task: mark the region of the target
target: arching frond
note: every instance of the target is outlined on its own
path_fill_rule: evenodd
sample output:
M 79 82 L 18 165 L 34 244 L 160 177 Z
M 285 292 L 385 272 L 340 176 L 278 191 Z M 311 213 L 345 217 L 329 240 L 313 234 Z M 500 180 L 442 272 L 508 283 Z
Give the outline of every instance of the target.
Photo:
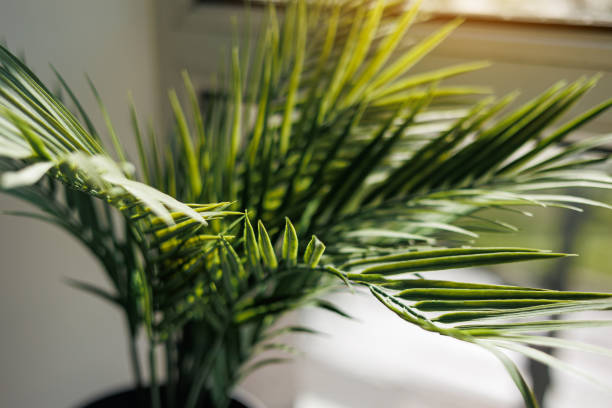
M 612 180 L 599 166 L 609 155 L 596 147 L 611 140 L 610 135 L 575 141 L 569 134 L 611 108 L 609 100 L 560 125 L 555 124 L 596 83 L 597 77 L 557 83 L 521 106 L 511 108 L 515 93 L 497 99 L 480 87 L 444 85 L 445 79 L 489 66 L 483 61 L 412 74 L 411 69 L 462 23 L 454 19 L 418 42 L 407 31 L 417 18 L 418 4 L 382 0 L 311 2 L 297 0 L 281 11 L 270 5 L 256 45 L 236 39 L 210 103 L 203 107 L 187 73 L 182 75 L 189 104 L 184 106 L 174 90 L 168 94 L 174 121 L 174 137 L 160 145 L 153 129 L 144 130 L 133 103 L 130 110 L 139 159 L 138 169 L 125 162 L 124 150 L 94 86 L 115 152 L 106 151 L 93 124 L 64 80 L 58 76 L 78 114 L 73 114 L 10 52 L 0 46 L 0 188 L 36 205 L 43 214 L 28 214 L 60 225 L 84 243 L 104 265 L 117 293 L 103 292 L 84 283 L 72 283 L 124 308 L 133 339 L 143 327 L 150 341 L 152 369 L 156 368 L 154 348 L 164 342 L 167 348 L 168 394 L 176 397 L 173 405 L 193 408 L 204 397 L 223 407 L 232 386 L 252 369 L 280 359 L 251 358 L 266 349 L 294 352 L 275 337 L 280 333 L 312 333 L 312 328 L 274 328 L 280 315 L 308 304 L 349 316 L 324 298 L 325 293 L 342 287 L 363 288 L 397 316 L 428 331 L 484 347 L 500 359 L 519 388 L 527 406 L 538 406 L 529 387 L 504 350 L 512 350 L 564 370 L 566 365 L 532 348 L 540 344 L 610 353 L 596 348 L 524 333 L 607 325 L 610 321 L 543 320 L 550 316 L 588 310 L 605 311 L 612 307 L 611 294 L 429 279 L 428 271 L 476 267 L 568 256 L 530 248 L 490 247 L 479 242 L 480 230 L 515 231 L 503 218 L 503 209 L 528 214 L 526 207 L 558 207 L 580 211 L 582 206 L 610 207 L 598 201 L 565 193 L 566 188 L 610 189 Z M 161 403 L 154 369 L 150 388 L 155 407 Z M 110 212 L 109 205 L 121 211 L 122 232 Z M 493 219 L 484 210 L 500 210 Z

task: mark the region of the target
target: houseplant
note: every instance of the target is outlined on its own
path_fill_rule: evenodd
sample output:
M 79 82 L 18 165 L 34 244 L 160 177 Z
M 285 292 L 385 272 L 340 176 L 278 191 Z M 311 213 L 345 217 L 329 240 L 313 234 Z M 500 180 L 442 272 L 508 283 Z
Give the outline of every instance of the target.
M 587 166 L 599 164 L 607 157 L 591 150 L 607 138 L 565 144 L 565 136 L 612 105 L 607 101 L 566 124 L 552 129 L 551 123 L 594 85 L 595 79 L 555 85 L 539 97 L 509 113 L 499 114 L 513 97 L 483 99 L 459 112 L 450 97 L 473 97 L 480 89 L 439 86 L 442 79 L 485 66 L 478 62 L 410 76 L 407 70 L 460 24 L 455 20 L 423 41 L 403 50 L 402 38 L 416 16 L 418 4 L 404 11 L 403 2 L 360 1 L 329 4 L 292 3 L 280 22 L 273 7 L 257 48 L 233 46 L 227 76 L 220 78 L 220 90 L 229 96 L 201 108 L 189 79 L 185 74 L 192 126 L 174 91 L 169 94 L 176 123 L 175 137 L 161 150 L 153 133 L 146 137 L 133 108 L 134 133 L 139 147 L 139 170 L 129 165 L 120 140 L 107 121 L 114 152 L 106 150 L 98 133 L 66 84 L 67 104 L 75 105 L 75 115 L 5 48 L 0 49 L 0 147 L 3 189 L 39 207 L 42 213 L 26 214 L 58 224 L 84 243 L 103 265 L 116 291 L 111 294 L 82 282 L 73 282 L 124 309 L 132 345 L 133 372 L 139 386 L 146 389 L 151 406 L 197 406 L 207 400 L 217 407 L 227 406 L 229 391 L 250 370 L 277 360 L 251 360 L 261 350 L 285 347 L 276 340 L 283 333 L 313 331 L 303 327 L 272 327 L 280 314 L 310 303 L 344 314 L 321 296 L 338 285 L 366 289 L 398 316 L 426 330 L 482 346 L 496 355 L 510 372 L 529 407 L 537 405 L 522 377 L 502 350 L 509 349 L 560 367 L 561 363 L 528 346 L 542 344 L 575 348 L 575 343 L 522 334 L 525 332 L 602 325 L 607 321 L 535 321 L 518 323 L 513 320 L 583 310 L 602 310 L 612 306 L 608 294 L 553 291 L 426 279 L 421 273 L 434 270 L 559 257 L 564 255 L 523 248 L 478 247 L 471 244 L 480 228 L 513 229 L 506 224 L 475 214 L 484 208 L 516 209 L 528 205 L 551 206 L 604 205 L 590 200 L 545 191 L 573 186 L 610 188 L 611 178 Z M 144 330 L 149 341 L 149 378 L 144 381 L 134 339 Z M 155 348 L 165 348 L 165 374 L 157 373 Z M 436 125 L 434 131 L 424 131 L 425 124 Z

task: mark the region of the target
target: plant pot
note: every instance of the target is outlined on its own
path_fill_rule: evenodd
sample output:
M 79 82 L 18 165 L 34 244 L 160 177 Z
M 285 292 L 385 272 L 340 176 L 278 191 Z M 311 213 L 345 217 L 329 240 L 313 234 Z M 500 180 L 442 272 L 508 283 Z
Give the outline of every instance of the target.
M 81 408 L 150 408 L 151 404 L 150 393 L 148 389 L 143 389 L 139 390 L 133 389 L 124 389 L 108 395 L 92 400 L 81 406 Z M 264 408 L 260 402 L 244 390 L 238 389 L 237 392 L 234 392 L 228 408 Z M 165 399 L 165 388 L 163 385 L 160 390 L 162 405 L 165 408 L 169 408 L 164 405 Z M 214 408 L 213 406 L 203 402 L 198 408 Z

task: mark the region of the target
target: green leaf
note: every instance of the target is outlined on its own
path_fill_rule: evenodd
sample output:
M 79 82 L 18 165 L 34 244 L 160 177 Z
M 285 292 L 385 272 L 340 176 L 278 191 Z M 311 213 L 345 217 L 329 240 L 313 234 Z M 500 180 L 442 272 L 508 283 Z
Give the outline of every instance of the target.
M 54 166 L 54 162 L 40 162 L 28 166 L 17 171 L 11 172 L 5 172 L 0 175 L 0 188 L 5 189 L 12 189 L 31 185 L 37 182 Z
M 428 243 L 432 243 L 435 242 L 435 239 L 422 235 L 411 233 L 399 231 L 390 230 L 372 229 L 364 229 L 360 230 L 356 230 L 348 232 L 345 236 L 349 238 L 363 238 L 382 239 L 389 238 L 394 239 L 411 240 L 424 241 Z
M 259 266 L 259 262 L 261 257 L 257 240 L 253 229 L 249 219 L 248 214 L 245 214 L 244 229 L 245 254 L 247 257 L 252 268 L 256 268 Z
M 188 178 L 193 198 L 197 197 L 200 195 L 202 187 L 202 182 L 199 169 L 199 162 L 194 149 L 192 139 L 186 119 L 175 91 L 171 90 L 169 93 L 169 97 L 178 129 L 178 133 L 181 141 L 188 171 Z
M 491 340 L 491 342 L 500 347 L 502 347 L 512 351 L 520 353 L 532 359 L 540 362 L 546 365 L 559 370 L 565 372 L 581 377 L 590 381 L 594 384 L 609 392 L 612 392 L 612 387 L 604 383 L 598 378 L 585 371 L 578 369 L 571 365 L 566 363 L 559 359 L 539 350 L 519 344 L 508 342 Z
M 370 291 L 382 304 L 401 318 L 406 321 L 429 331 L 440 332 L 438 328 L 428 319 L 426 317 L 419 314 L 411 307 L 399 301 L 382 290 L 373 285 L 369 286 Z
M 316 306 L 334 313 L 346 318 L 352 319 L 352 316 L 345 312 L 337 306 L 334 304 L 326 300 L 320 299 L 318 299 L 314 301 L 315 306 Z
M 586 343 L 548 336 L 542 336 L 510 334 L 511 335 L 492 335 L 489 337 L 495 340 L 509 341 L 517 343 L 524 343 L 532 345 L 580 351 L 588 352 L 598 354 L 612 358 L 612 351 L 608 348 L 594 345 Z
M 285 228 L 283 237 L 282 250 L 282 257 L 285 262 L 290 266 L 294 266 L 297 264 L 298 250 L 299 243 L 296 231 L 293 225 L 290 220 L 286 216 L 285 221 Z
M 417 86 L 439 81 L 446 78 L 465 73 L 489 67 L 491 63 L 484 61 L 470 63 L 460 64 L 428 72 L 422 74 L 412 75 L 404 79 L 398 80 L 389 85 L 371 93 L 370 97 L 372 100 L 380 98 L 404 91 Z
M 264 339 L 270 339 L 275 337 L 284 335 L 289 334 L 306 334 L 321 335 L 322 333 L 316 330 L 307 327 L 301 326 L 289 326 L 278 329 L 269 331 L 265 334 Z
M 395 290 L 400 290 L 416 288 L 439 288 L 454 289 L 476 289 L 499 290 L 507 290 L 542 291 L 543 289 L 520 287 L 507 285 L 501 285 L 485 284 L 466 282 L 461 282 L 441 280 L 415 279 L 388 279 L 382 278 L 381 283 L 382 287 Z M 351 279 L 358 280 L 365 277 L 371 277 L 376 275 L 347 274 Z
M 144 146 L 136 111 L 134 104 L 133 98 L 131 92 L 128 95 L 129 100 L 130 112 L 131 121 L 134 134 L 135 135 L 137 144 L 141 170 L 143 175 L 144 181 L 147 185 L 151 182 L 151 178 L 149 172 L 148 158 L 145 152 Z
M 271 80 L 272 70 L 272 56 L 269 54 L 273 51 L 270 50 L 265 56 L 262 75 L 260 96 L 258 104 L 256 121 L 253 130 L 253 134 L 250 143 L 248 152 L 248 162 L 251 167 L 255 165 L 258 151 L 260 147 L 261 138 L 264 132 L 264 128 L 267 121 L 270 92 L 272 84 Z
M 359 97 L 363 92 L 366 86 L 375 76 L 389 59 L 404 35 L 414 20 L 421 4 L 422 0 L 418 0 L 404 13 L 398 21 L 397 25 L 391 34 L 385 37 L 377 49 L 375 54 L 355 80 L 355 84 L 349 93 L 346 98 L 347 103 L 351 103 Z
M 542 140 L 532 149 L 527 153 L 516 159 L 499 171 L 501 173 L 510 171 L 517 168 L 531 159 L 535 157 L 545 149 L 555 143 L 561 142 L 568 134 L 582 126 L 606 111 L 612 106 L 612 99 L 610 99 L 593 108 L 557 129 L 557 130 Z
M 22 134 L 24 138 L 29 144 L 33 151 L 40 159 L 47 160 L 51 160 L 52 158 L 40 137 L 35 133 L 32 130 L 27 124 L 18 118 L 18 117 L 7 112 L 9 116 L 13 121 L 16 127 L 18 127 Z
M 604 310 L 612 308 L 612 301 L 606 299 L 602 300 L 583 300 L 579 301 L 569 300 L 562 302 L 545 305 L 527 307 L 518 309 L 504 310 L 475 311 L 471 312 L 460 312 L 450 313 L 439 316 L 434 320 L 446 323 L 454 323 L 458 322 L 504 318 L 515 318 L 530 317 L 542 315 L 549 315 L 572 312 L 591 310 Z
M 526 198 L 533 200 L 540 201 L 545 203 L 549 202 L 574 203 L 581 204 L 609 209 L 612 209 L 612 206 L 598 201 L 575 196 L 565 195 L 539 194 L 539 195 L 534 194 L 525 195 Z
M 543 321 L 535 321 L 516 323 L 482 324 L 474 324 L 457 326 L 455 327 L 467 333 L 477 335 L 471 332 L 492 331 L 497 331 L 506 333 L 527 332 L 534 332 L 566 330 L 570 329 L 585 328 L 606 327 L 612 325 L 612 320 L 547 320 Z M 444 323 L 445 321 L 441 319 L 435 319 Z M 491 332 L 483 334 L 487 337 Z M 591 310 L 585 308 L 582 310 Z M 506 316 L 510 314 L 506 312 Z M 518 317 L 523 317 L 519 315 Z
M 70 100 L 74 103 L 90 134 L 95 137 L 99 140 L 98 134 L 89 116 L 82 106 L 78 99 L 59 72 L 55 68 L 52 64 L 51 67 L 64 90 L 69 94 Z
M 304 254 L 304 262 L 310 266 L 311 268 L 315 268 L 318 264 L 325 250 L 325 245 L 314 235 L 313 235 L 308 245 Z
M 268 234 L 260 219 L 258 222 L 258 241 L 259 249 L 261 253 L 263 259 L 264 265 L 272 269 L 276 269 L 278 266 L 276 255 L 272 244 Z
M 378 28 L 386 4 L 386 0 L 374 0 L 374 4 L 370 6 L 365 15 L 363 21 L 356 20 L 360 23 L 358 35 L 355 41 L 354 47 L 352 51 L 344 73 L 344 81 L 350 81 L 356 71 L 363 63 L 365 58 L 369 51 L 371 43 L 373 42 L 375 34 Z
M 472 255 L 443 256 L 388 263 L 383 265 L 370 267 L 362 271 L 363 274 L 376 274 L 389 275 L 448 269 L 472 267 L 533 260 L 563 257 L 568 256 L 564 254 L 542 252 L 496 252 Z
M 298 1 L 297 4 L 298 13 L 297 18 L 297 27 L 296 29 L 297 35 L 295 47 L 295 58 L 293 62 L 293 67 L 289 81 L 281 128 L 280 137 L 279 154 L 282 156 L 286 155 L 289 147 L 292 119 L 299 85 L 303 67 L 306 49 L 306 39 L 307 35 L 306 18 L 306 6 L 304 1 Z
M 145 184 L 130 180 L 118 175 L 107 174 L 102 177 L 107 181 L 123 188 L 146 205 L 158 216 L 162 219 L 169 225 L 174 225 L 174 221 L 171 215 L 164 206 L 181 213 L 204 225 L 207 225 L 206 220 L 198 213 L 186 205 L 180 202 L 169 195 L 163 193 Z
M 358 7 L 350 28 L 350 30 L 345 42 L 341 53 L 339 57 L 335 62 L 335 66 L 333 72 L 328 88 L 322 97 L 317 115 L 317 122 L 322 123 L 333 105 L 336 101 L 347 79 L 346 75 L 351 57 L 356 45 L 363 18 L 365 14 L 365 7 Z
M 99 93 L 91 79 L 87 77 L 91 90 L 98 104 L 103 117 L 114 147 L 118 157 L 121 162 L 126 162 L 127 160 L 122 144 L 115 131 L 109 114 L 105 106 Z
M 242 133 L 242 84 L 240 68 L 239 52 L 237 47 L 232 47 L 233 96 L 233 112 L 231 136 L 230 149 L 228 157 L 227 172 L 227 179 L 230 186 L 229 197 L 233 198 L 235 195 L 235 191 L 233 176 L 236 165 L 237 156 Z
M 539 250 L 526 248 L 506 247 L 476 247 L 474 248 L 449 248 L 420 251 L 412 251 L 404 253 L 391 255 L 359 259 L 348 262 L 342 265 L 341 269 L 370 264 L 385 263 L 399 261 L 404 261 L 420 259 L 466 255 L 500 253 L 541 253 Z
M 434 48 L 462 23 L 463 19 L 455 19 L 430 36 L 413 47 L 389 67 L 383 70 L 372 83 L 369 89 L 377 89 L 402 75 L 405 71 L 415 64 L 424 56 Z
M 475 300 L 453 301 L 439 300 L 421 301 L 413 306 L 419 310 L 428 312 L 435 311 L 451 311 L 475 309 L 495 310 L 499 309 L 504 310 L 522 308 L 557 303 L 562 302 L 562 300 L 540 299 L 524 299 L 514 300 L 516 299 L 502 300 L 493 299 L 491 300 Z
M 496 356 L 502 363 L 521 393 L 526 408 L 538 408 L 539 405 L 532 391 L 517 367 L 511 359 L 507 357 L 507 355 L 482 341 L 474 341 L 474 343 L 483 347 Z
M 228 263 L 232 272 L 232 275 L 236 277 L 241 280 L 245 277 L 246 274 L 244 268 L 243 263 L 238 255 L 234 249 L 228 241 L 224 238 L 222 238 L 222 242 L 224 247 Z
M 565 291 L 542 290 L 540 291 L 511 289 L 488 290 L 490 289 L 449 289 L 427 288 L 425 289 L 407 289 L 399 293 L 397 296 L 404 299 L 413 300 L 472 300 L 485 299 L 489 300 L 502 299 L 537 299 L 560 300 L 581 300 L 603 298 L 611 298 L 612 294 L 602 293 L 575 292 Z
M 77 280 L 71 279 L 66 279 L 66 283 L 71 286 L 89 293 L 95 296 L 103 299 L 113 304 L 123 307 L 123 306 L 120 300 L 117 296 L 110 293 L 103 289 L 88 283 Z

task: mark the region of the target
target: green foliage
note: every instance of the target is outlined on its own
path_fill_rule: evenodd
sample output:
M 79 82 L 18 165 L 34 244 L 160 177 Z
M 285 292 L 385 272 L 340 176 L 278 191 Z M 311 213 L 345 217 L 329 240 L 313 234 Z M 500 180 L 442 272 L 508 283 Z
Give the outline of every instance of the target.
M 513 350 L 558 368 L 568 367 L 531 346 L 549 345 L 610 354 L 607 350 L 520 333 L 607 325 L 609 321 L 532 320 L 568 312 L 611 309 L 611 294 L 555 291 L 545 289 L 436 280 L 420 275 L 429 271 L 555 258 L 567 255 L 533 249 L 474 246 L 480 231 L 515 231 L 511 225 L 478 213 L 487 208 L 525 213 L 524 206 L 575 208 L 579 205 L 609 206 L 593 200 L 554 192 L 569 187 L 612 188 L 612 178 L 593 167 L 608 158 L 593 149 L 610 137 L 571 142 L 565 136 L 610 108 L 610 100 L 558 127 L 552 124 L 597 82 L 592 78 L 557 84 L 517 109 L 505 111 L 516 95 L 481 98 L 482 88 L 443 86 L 443 79 L 488 66 L 480 61 L 412 75 L 409 70 L 461 23 L 456 20 L 406 49 L 402 42 L 417 13 L 418 3 L 406 9 L 401 1 L 365 0 L 358 2 L 290 2 L 280 20 L 272 4 L 255 48 L 236 40 L 218 89 L 222 96 L 202 110 L 188 74 L 182 73 L 191 109 L 184 109 L 175 91 L 168 93 L 175 120 L 175 136 L 160 148 L 153 130 L 143 131 L 132 103 L 130 110 L 139 156 L 138 172 L 125 161 L 125 153 L 93 84 L 119 162 L 111 159 L 97 131 L 67 84 L 58 76 L 80 118 L 73 114 L 12 54 L 0 46 L 0 187 L 40 208 L 41 214 L 23 214 L 58 224 L 84 243 L 102 263 L 116 291 L 110 294 L 83 282 L 70 282 L 123 308 L 129 325 L 135 376 L 143 384 L 134 338 L 143 329 L 149 338 L 152 402 L 160 406 L 154 347 L 166 345 L 169 405 L 194 408 L 201 398 L 210 398 L 217 407 L 225 406 L 232 386 L 251 370 L 280 359 L 257 359 L 259 352 L 271 349 L 293 352 L 273 338 L 283 333 L 313 333 L 313 329 L 300 327 L 274 328 L 279 315 L 309 304 L 348 316 L 322 296 L 340 284 L 365 289 L 401 319 L 435 333 L 482 346 L 500 359 L 521 391 L 527 406 L 538 406 L 522 375 L 502 350 Z

